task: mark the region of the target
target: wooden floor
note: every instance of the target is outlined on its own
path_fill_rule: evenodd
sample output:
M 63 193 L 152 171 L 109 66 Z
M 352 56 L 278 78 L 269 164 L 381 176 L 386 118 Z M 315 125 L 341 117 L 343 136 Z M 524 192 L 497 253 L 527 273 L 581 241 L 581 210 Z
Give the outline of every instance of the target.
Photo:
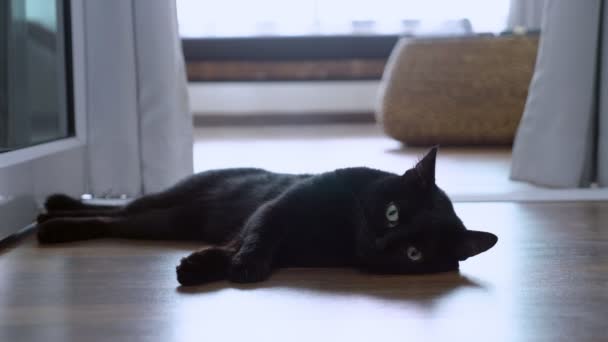
M 511 203 L 456 204 L 457 210 L 469 228 L 485 229 L 499 235 L 499 242 L 491 251 L 461 263 L 461 272 L 427 276 L 370 276 L 347 270 L 292 269 L 279 272 L 267 282 L 256 286 L 234 287 L 224 282 L 191 289 L 178 288 L 173 269 L 180 258 L 197 246 L 193 244 L 137 243 L 121 241 L 102 241 L 70 244 L 54 247 L 39 247 L 31 238 L 16 247 L 3 250 L 0 256 L 0 341 L 366 341 L 608 341 L 608 203 L 515 204 Z

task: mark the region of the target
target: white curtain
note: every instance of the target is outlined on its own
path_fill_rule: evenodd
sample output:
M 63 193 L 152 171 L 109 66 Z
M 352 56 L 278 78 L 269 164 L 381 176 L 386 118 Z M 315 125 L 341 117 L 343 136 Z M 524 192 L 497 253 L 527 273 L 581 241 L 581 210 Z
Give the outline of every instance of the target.
M 545 3 L 549 0 L 511 0 L 508 21 L 508 27 L 512 28 L 518 26 L 520 26 L 529 29 L 539 29 L 541 26 Z
M 85 0 L 84 5 L 84 22 L 86 42 L 87 127 L 88 141 L 87 168 L 89 192 L 97 196 L 114 196 L 125 195 L 132 197 L 163 189 L 192 172 L 192 118 L 187 106 L 187 85 L 176 14 L 175 0 Z
M 553 187 L 585 187 L 596 181 L 601 186 L 608 186 L 608 123 L 608 30 L 606 6 L 602 4 L 603 0 L 574 1 L 570 0 L 549 0 L 545 9 L 541 38 L 535 72 L 531 83 L 523 117 L 518 130 L 513 150 L 511 178 Z

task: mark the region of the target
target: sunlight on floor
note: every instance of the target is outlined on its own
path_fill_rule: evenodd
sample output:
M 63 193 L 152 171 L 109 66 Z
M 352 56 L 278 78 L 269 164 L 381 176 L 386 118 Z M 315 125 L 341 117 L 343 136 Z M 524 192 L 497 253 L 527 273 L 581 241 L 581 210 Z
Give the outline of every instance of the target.
M 426 152 L 425 148 L 404 148 L 400 143 L 385 136 L 378 127 L 372 124 L 352 125 L 296 126 L 254 127 L 212 127 L 195 129 L 194 166 L 197 172 L 216 168 L 239 167 L 261 167 L 272 171 L 293 173 L 322 172 L 344 167 L 365 166 L 397 173 L 401 173 L 413 165 Z M 439 156 L 437 170 L 437 180 L 439 185 L 451 195 L 460 195 L 508 193 L 534 188 L 529 185 L 509 180 L 511 152 L 509 148 L 441 148 Z

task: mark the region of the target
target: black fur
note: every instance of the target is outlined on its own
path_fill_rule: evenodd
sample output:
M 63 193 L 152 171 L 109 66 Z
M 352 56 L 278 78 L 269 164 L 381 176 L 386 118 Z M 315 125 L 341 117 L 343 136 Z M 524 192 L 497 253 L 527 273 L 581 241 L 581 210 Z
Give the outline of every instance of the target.
M 104 207 L 88 205 L 64 195 L 51 195 L 44 204 L 48 212 L 39 216 L 38 238 L 41 243 L 53 243 L 104 237 L 138 239 L 175 240 L 196 240 L 211 245 L 183 259 L 177 270 L 178 281 L 183 285 L 192 285 L 222 279 L 238 282 L 252 282 L 265 280 L 275 268 L 296 266 L 317 267 L 355 267 L 372 272 L 391 273 L 426 273 L 456 270 L 460 261 L 491 248 L 498 240 L 493 234 L 466 230 L 454 211 L 450 199 L 435 184 L 435 167 L 436 151 L 435 147 L 413 168 L 401 175 L 365 168 L 348 168 L 316 175 L 278 174 L 259 169 L 244 168 L 209 171 L 194 175 L 163 192 L 142 197 L 123 207 Z

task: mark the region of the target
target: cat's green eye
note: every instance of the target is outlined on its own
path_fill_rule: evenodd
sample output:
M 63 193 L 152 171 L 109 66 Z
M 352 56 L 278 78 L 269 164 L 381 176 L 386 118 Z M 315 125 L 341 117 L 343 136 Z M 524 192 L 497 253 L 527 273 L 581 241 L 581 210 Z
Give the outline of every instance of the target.
M 395 204 L 391 202 L 387 207 L 385 216 L 388 222 L 388 226 L 390 227 L 394 227 L 398 224 L 399 218 L 399 212 L 398 208 Z
M 406 250 L 406 254 L 409 259 L 416 262 L 422 260 L 422 254 L 420 250 L 413 246 L 409 246 Z

